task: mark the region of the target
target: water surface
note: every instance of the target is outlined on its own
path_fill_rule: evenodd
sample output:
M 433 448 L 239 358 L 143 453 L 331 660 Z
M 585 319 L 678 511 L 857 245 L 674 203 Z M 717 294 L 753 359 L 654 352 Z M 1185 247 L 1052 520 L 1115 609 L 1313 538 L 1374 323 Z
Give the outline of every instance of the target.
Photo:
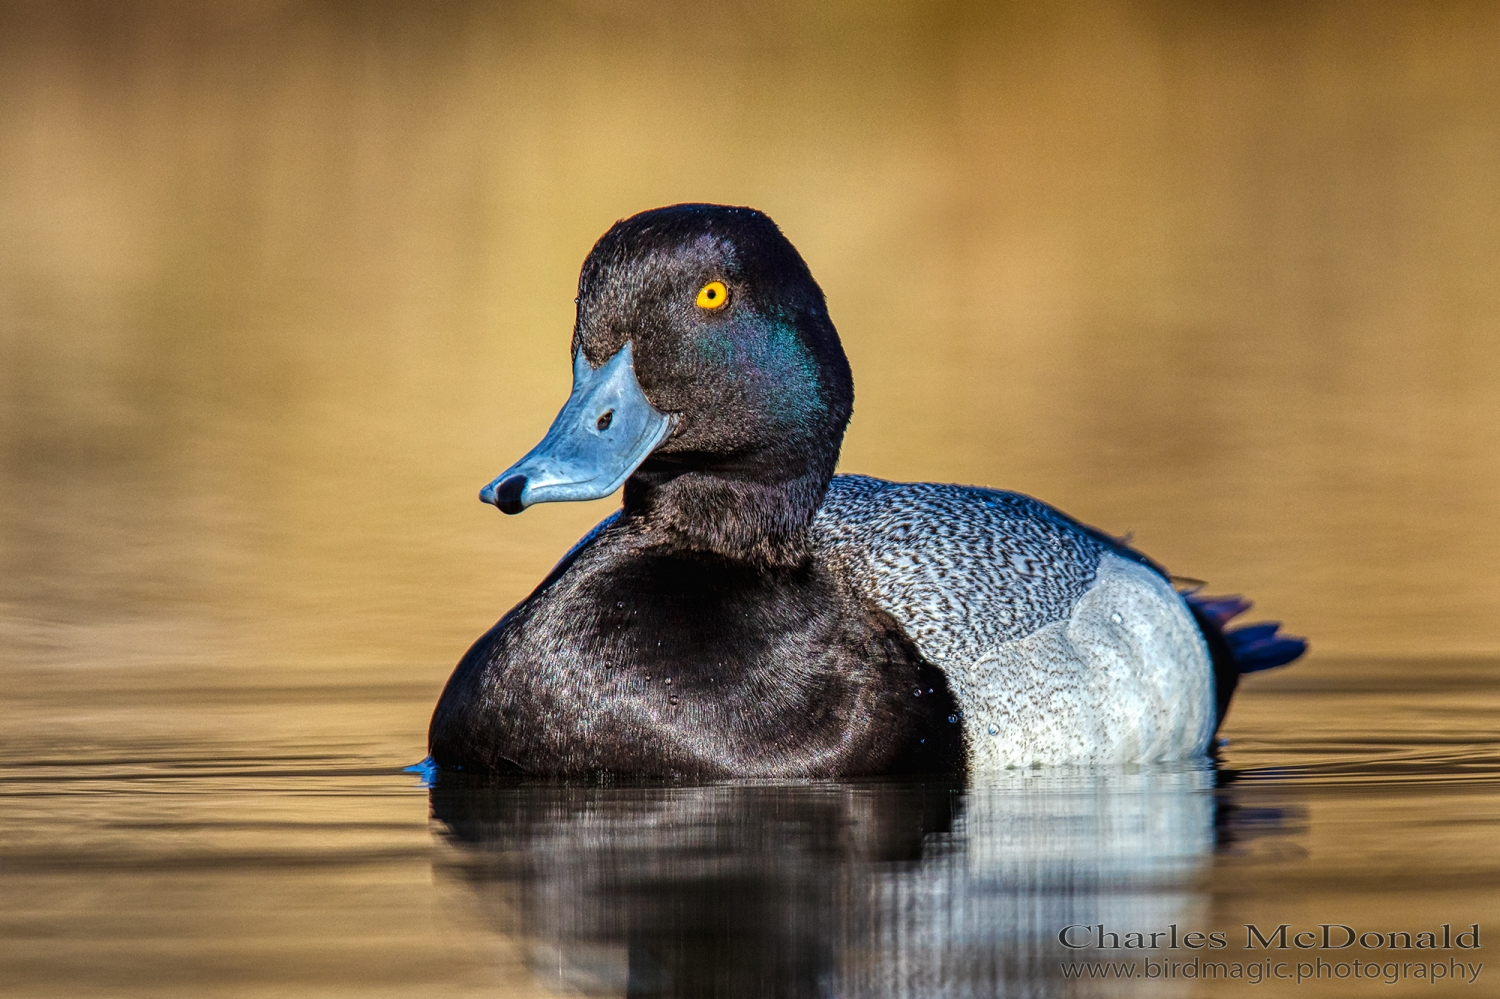
M 156 691 L 85 682 L 48 693 L 6 689 L 14 720 L 0 774 L 0 856 L 5 882 L 0 969 L 13 994 L 426 994 L 813 995 L 1118 994 L 1131 986 L 1065 978 L 1080 959 L 1192 959 L 1182 949 L 1143 955 L 1061 947 L 1062 928 L 1103 924 L 1109 932 L 1223 932 L 1229 945 L 1216 958 L 1254 964 L 1268 954 L 1245 950 L 1245 924 L 1301 930 L 1326 922 L 1386 933 L 1492 926 L 1500 913 L 1500 745 L 1491 723 L 1500 693 L 1491 662 L 1311 662 L 1281 676 L 1250 679 L 1235 709 L 1222 766 L 1014 772 L 967 786 L 934 781 L 678 784 L 502 783 L 440 775 L 431 784 L 391 763 L 393 715 L 424 712 L 423 690 L 342 686 L 280 690 L 228 684 Z M 1152 981 L 1142 994 L 1223 994 L 1210 983 Z M 169 737 L 152 719 L 191 718 L 195 733 Z M 1436 994 L 1488 994 L 1483 971 L 1474 988 L 1438 982 Z M 314 718 L 340 718 L 338 737 L 310 733 Z M 1353 956 L 1385 962 L 1412 954 L 1354 949 Z M 1308 995 L 1294 984 L 1267 981 L 1257 991 Z M 86 720 L 90 741 L 64 738 Z M 1362 994 L 1354 981 L 1320 985 Z

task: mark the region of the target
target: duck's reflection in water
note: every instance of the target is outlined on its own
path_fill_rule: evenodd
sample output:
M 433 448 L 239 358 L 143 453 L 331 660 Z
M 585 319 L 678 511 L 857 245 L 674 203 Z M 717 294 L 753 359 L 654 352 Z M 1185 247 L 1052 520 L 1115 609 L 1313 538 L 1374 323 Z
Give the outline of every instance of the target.
M 1207 925 L 1206 897 L 1195 887 L 1214 849 L 1218 797 L 1211 768 L 1019 772 L 970 786 L 925 781 L 684 786 L 490 785 L 444 775 L 431 790 L 432 807 L 449 843 L 442 870 L 472 886 L 495 930 L 528 942 L 539 981 L 561 991 L 650 996 L 967 996 L 1120 993 L 1121 981 L 1087 983 L 1064 977 L 1063 963 L 1122 952 L 1070 951 L 1058 942 L 1061 928 L 1078 923 L 1124 932 Z M 1174 983 L 1140 982 L 1157 995 Z

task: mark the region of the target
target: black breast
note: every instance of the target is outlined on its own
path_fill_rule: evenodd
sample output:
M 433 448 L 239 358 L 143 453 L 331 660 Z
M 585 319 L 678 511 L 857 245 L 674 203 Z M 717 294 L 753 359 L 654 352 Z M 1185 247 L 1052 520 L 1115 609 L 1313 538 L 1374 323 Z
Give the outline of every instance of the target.
M 438 765 L 556 775 L 614 773 L 725 777 L 824 777 L 961 771 L 964 755 L 957 705 L 940 671 L 924 661 L 893 619 L 861 600 L 834 568 L 812 559 L 794 567 L 774 567 L 646 542 L 627 520 L 600 531 L 470 649 L 451 678 L 433 717 L 429 748 Z

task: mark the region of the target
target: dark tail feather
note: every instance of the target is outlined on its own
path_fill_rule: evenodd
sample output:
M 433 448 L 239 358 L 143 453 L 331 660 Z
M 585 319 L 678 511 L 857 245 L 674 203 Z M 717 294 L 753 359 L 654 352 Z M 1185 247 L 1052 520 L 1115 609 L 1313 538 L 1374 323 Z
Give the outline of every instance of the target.
M 1306 651 L 1306 642 L 1300 638 L 1277 634 L 1280 622 L 1272 622 L 1244 627 L 1226 632 L 1225 637 L 1242 674 L 1260 671 L 1288 664 L 1301 656 Z
M 1230 620 L 1248 610 L 1252 606 L 1251 602 L 1237 595 L 1220 597 L 1200 597 L 1191 592 L 1187 597 L 1188 602 L 1222 629 Z
M 1223 719 L 1240 676 L 1284 665 L 1296 660 L 1306 651 L 1307 643 L 1303 639 L 1278 633 L 1279 622 L 1258 623 L 1229 630 L 1225 625 L 1251 607 L 1251 603 L 1239 596 L 1200 596 L 1195 593 L 1186 593 L 1185 598 L 1209 646 L 1215 674 L 1219 723 Z

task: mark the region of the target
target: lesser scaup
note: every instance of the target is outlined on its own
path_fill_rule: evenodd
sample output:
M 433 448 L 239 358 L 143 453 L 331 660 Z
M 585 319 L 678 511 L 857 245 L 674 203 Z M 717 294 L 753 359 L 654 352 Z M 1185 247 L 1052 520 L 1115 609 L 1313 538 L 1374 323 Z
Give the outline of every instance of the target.
M 833 475 L 854 395 L 850 369 L 820 290 L 799 254 L 767 216 L 750 208 L 677 204 L 620 221 L 598 241 L 581 269 L 573 341 L 574 389 L 541 443 L 484 489 L 480 498 L 511 514 L 539 502 L 601 498 L 624 484 L 623 506 L 578 543 L 531 594 L 474 645 L 455 669 L 433 714 L 428 745 L 438 766 L 547 775 L 616 773 L 700 777 L 827 777 L 1189 759 L 1206 753 L 1240 673 L 1292 661 L 1306 646 L 1268 624 L 1224 631 L 1246 603 L 1180 595 L 1159 566 L 1121 542 L 1030 498 L 997 490 Z

